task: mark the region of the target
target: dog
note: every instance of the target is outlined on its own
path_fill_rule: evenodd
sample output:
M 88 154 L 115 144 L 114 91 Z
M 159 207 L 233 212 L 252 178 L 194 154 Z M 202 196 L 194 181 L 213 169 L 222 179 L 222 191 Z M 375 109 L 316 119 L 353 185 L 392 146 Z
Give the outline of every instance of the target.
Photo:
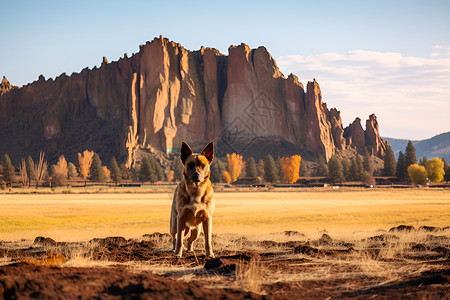
M 205 248 L 207 256 L 214 258 L 212 247 L 212 217 L 215 207 L 214 193 L 210 179 L 210 166 L 214 158 L 214 143 L 210 142 L 202 151 L 200 154 L 194 154 L 189 146 L 186 142 L 182 142 L 180 158 L 184 166 L 183 177 L 175 190 L 171 209 L 170 226 L 170 231 L 173 241 L 173 248 L 175 255 L 181 258 L 183 250 L 183 237 L 191 231 L 188 241 L 188 251 L 193 251 L 193 244 L 200 234 L 200 227 L 203 227 L 205 238 Z

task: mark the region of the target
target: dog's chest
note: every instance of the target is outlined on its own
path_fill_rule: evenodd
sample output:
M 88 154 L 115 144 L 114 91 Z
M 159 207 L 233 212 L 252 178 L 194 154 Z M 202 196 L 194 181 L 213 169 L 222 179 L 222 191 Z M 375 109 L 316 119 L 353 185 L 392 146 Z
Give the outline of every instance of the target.
M 183 210 L 186 217 L 186 222 L 188 226 L 198 226 L 202 222 L 206 220 L 211 217 L 214 210 L 214 201 L 206 203 L 192 199 L 189 204 L 187 204 Z

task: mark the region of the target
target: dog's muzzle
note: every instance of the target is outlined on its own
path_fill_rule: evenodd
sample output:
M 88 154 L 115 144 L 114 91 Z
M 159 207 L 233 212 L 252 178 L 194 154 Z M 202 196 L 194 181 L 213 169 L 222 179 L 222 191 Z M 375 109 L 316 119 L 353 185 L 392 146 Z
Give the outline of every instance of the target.
M 195 182 L 200 182 L 202 181 L 201 174 L 199 172 L 195 172 L 191 174 L 190 179 L 192 182 L 197 183 Z

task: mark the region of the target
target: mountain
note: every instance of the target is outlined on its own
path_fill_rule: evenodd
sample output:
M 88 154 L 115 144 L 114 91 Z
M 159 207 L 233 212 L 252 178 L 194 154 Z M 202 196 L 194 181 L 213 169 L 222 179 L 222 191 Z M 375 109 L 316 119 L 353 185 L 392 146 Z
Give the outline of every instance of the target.
M 425 140 L 413 141 L 412 142 L 416 150 L 416 155 L 418 159 L 419 159 L 425 156 L 429 159 L 437 157 L 441 158 L 445 158 L 447 162 L 450 162 L 450 132 L 446 132 Z M 384 140 L 388 141 L 397 157 L 399 151 L 404 151 L 409 140 L 402 139 L 398 139 L 383 137 Z
M 134 163 L 137 150 L 143 148 L 169 153 L 177 150 L 184 139 L 197 150 L 211 140 L 217 141 L 217 155 L 234 152 L 250 155 L 254 153 L 269 153 L 280 156 L 298 153 L 306 157 L 316 158 L 321 154 L 327 161 L 334 153 L 348 149 L 362 150 L 365 146 L 374 156 L 382 157 L 386 148 L 386 142 L 381 139 L 375 114 L 368 117 L 364 131 L 359 117 L 347 128 L 343 128 L 339 110 L 334 108 L 328 109 L 316 80 L 308 82 L 305 88 L 295 75 L 284 76 L 279 70 L 275 61 L 263 46 L 253 50 L 244 44 L 229 47 L 227 56 L 217 50 L 203 47 L 197 51 L 188 51 L 179 44 L 161 37 L 140 46 L 139 52 L 110 63 L 104 58 L 100 67 L 88 68 L 68 76 L 64 73 L 54 79 L 46 79 L 41 75 L 37 81 L 19 88 L 13 86 L 3 78 L 0 99 L 0 153 L 8 153 L 14 161 L 30 154 L 36 157 L 40 150 L 44 150 L 52 160 L 63 154 L 71 161 L 76 161 L 77 153 L 87 149 L 97 151 L 105 161 L 114 156 L 130 166 Z

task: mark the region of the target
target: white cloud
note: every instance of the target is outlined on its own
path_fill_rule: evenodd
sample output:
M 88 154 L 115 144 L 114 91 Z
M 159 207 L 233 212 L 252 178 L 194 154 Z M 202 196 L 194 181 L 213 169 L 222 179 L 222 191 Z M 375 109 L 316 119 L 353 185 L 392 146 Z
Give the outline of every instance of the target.
M 450 46 L 434 46 L 437 54 L 427 58 L 405 56 L 399 53 L 358 50 L 354 50 L 343 53 L 329 53 L 307 56 L 294 55 L 278 57 L 277 62 L 280 68 L 285 74 L 294 73 L 304 82 L 316 78 L 322 90 L 324 101 L 331 107 L 335 107 L 340 110 L 345 127 L 358 116 L 365 120 L 370 113 L 375 113 L 378 118 L 382 135 L 418 139 L 427 138 L 439 133 L 450 130 L 450 58 L 440 54 L 449 51 Z

